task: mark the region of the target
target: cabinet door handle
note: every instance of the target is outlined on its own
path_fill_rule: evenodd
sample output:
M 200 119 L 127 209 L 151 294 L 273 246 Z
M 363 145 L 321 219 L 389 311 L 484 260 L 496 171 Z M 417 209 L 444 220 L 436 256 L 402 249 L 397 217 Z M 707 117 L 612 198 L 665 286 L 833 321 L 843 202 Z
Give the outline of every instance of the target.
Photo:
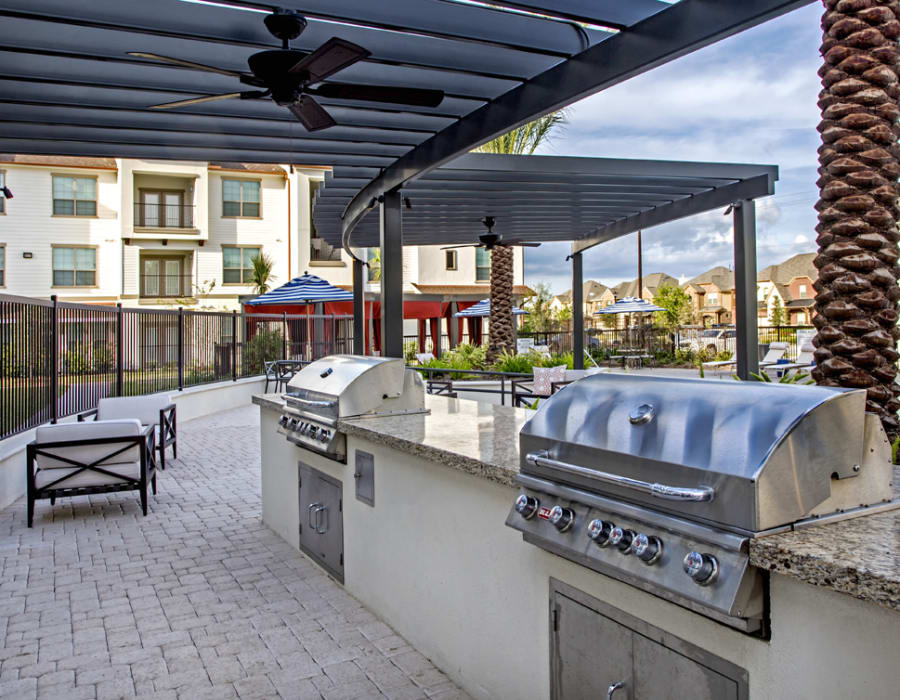
M 308 526 L 316 531 L 316 525 L 314 525 L 312 519 L 313 509 L 322 506 L 317 501 L 316 503 L 312 503 L 308 505 Z
M 609 686 L 607 700 L 613 700 L 614 693 L 618 690 L 625 687 L 625 681 L 616 682 Z
M 314 512 L 315 514 L 315 532 L 318 534 L 323 534 L 327 533 L 328 529 L 328 510 L 327 506 L 318 506 Z M 324 513 L 324 520 L 325 524 L 324 529 L 320 529 L 319 525 L 320 521 L 319 517 L 320 513 Z

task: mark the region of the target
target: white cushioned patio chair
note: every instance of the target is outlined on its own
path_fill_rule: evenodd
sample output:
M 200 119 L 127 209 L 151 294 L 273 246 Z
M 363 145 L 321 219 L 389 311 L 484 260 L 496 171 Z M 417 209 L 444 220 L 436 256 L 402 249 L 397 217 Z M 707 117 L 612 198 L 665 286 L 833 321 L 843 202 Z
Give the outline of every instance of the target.
M 777 364 L 778 360 L 782 359 L 788 350 L 790 346 L 788 342 L 772 342 L 769 346 L 767 353 L 759 363 L 760 368 Z
M 159 467 L 165 470 L 165 449 L 171 445 L 173 459 L 177 459 L 177 439 L 176 408 L 170 396 L 154 394 L 130 397 L 112 397 L 100 399 L 97 408 L 78 414 L 78 421 L 84 421 L 91 417 L 98 421 L 105 421 L 125 418 L 136 419 L 144 426 L 154 426 L 156 434 L 155 444 L 159 454 Z
M 139 490 L 143 515 L 147 514 L 148 487 L 156 494 L 155 430 L 150 426 L 142 426 L 138 419 L 115 420 L 69 423 L 37 427 L 34 441 L 27 445 L 26 453 L 27 469 L 27 525 L 32 528 L 35 501 L 48 498 L 53 506 L 56 498 L 134 490 Z

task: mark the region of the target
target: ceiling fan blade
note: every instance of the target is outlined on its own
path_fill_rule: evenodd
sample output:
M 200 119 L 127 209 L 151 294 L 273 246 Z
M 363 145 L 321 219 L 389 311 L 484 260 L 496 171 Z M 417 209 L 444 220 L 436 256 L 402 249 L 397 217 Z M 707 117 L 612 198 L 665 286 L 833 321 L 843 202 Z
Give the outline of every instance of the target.
M 325 83 L 307 92 L 329 98 L 380 102 L 425 107 L 438 107 L 444 98 L 444 92 L 440 90 L 340 83 Z
M 302 96 L 298 102 L 289 106 L 290 111 L 298 118 L 307 130 L 311 132 L 331 127 L 336 125 L 335 121 L 313 98 L 306 96 Z
M 523 241 L 515 240 L 509 241 L 501 241 L 500 244 L 509 246 L 532 247 L 538 247 L 542 244 L 538 242 Z
M 462 244 L 460 245 L 455 245 L 443 247 L 442 246 L 441 250 L 448 250 L 462 248 L 471 247 L 478 248 L 483 246 L 475 244 Z
M 128 52 L 127 55 L 140 58 L 145 58 L 153 60 L 160 61 L 193 69 L 198 70 L 217 73 L 233 77 L 247 77 L 243 73 L 192 62 L 176 58 L 151 53 L 139 52 Z
M 150 106 L 149 109 L 168 109 L 186 106 L 201 103 L 237 98 L 241 98 L 244 93 L 236 92 L 187 99 L 154 105 Z
M 367 58 L 371 53 L 361 46 L 334 36 L 317 49 L 302 59 L 291 68 L 289 72 L 293 74 L 302 73 L 308 73 L 310 83 L 316 83 L 360 60 Z

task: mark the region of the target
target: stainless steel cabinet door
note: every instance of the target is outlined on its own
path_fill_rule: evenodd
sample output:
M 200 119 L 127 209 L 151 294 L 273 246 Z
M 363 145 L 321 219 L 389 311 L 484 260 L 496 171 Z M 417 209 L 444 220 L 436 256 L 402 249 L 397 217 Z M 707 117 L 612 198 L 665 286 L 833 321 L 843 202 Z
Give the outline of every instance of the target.
M 320 565 L 339 580 L 343 581 L 343 538 L 342 515 L 342 483 L 301 462 L 299 466 L 300 484 L 299 488 L 300 500 L 300 547 Z
M 632 700 L 632 644 L 633 632 L 627 628 L 599 615 L 594 611 L 564 596 L 556 596 L 555 651 L 553 661 L 553 697 L 559 700 L 591 700 L 606 699 L 609 686 L 619 681 L 626 684 L 614 694 L 615 700 Z
M 686 698 L 693 700 L 738 700 L 738 688 L 736 682 L 656 642 L 635 633 L 633 642 L 634 660 L 634 698 L 653 698 L 653 700 L 682 700 Z

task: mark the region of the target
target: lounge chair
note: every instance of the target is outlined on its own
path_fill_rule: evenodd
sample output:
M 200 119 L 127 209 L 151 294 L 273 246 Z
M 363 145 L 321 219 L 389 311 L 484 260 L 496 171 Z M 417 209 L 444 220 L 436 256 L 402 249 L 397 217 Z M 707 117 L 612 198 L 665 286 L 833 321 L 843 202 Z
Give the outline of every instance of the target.
M 177 439 L 176 408 L 170 396 L 165 394 L 156 394 L 131 397 L 113 397 L 100 399 L 97 408 L 78 414 L 78 421 L 82 422 L 92 417 L 97 421 L 104 421 L 127 418 L 139 420 L 142 426 L 152 426 L 155 430 L 155 447 L 159 453 L 159 464 L 161 469 L 165 470 L 165 449 L 171 445 L 173 458 L 177 459 Z
M 418 364 L 423 365 L 435 359 L 435 354 L 428 352 L 423 353 L 416 353 L 415 357 Z
M 732 353 L 731 359 L 726 360 L 702 362 L 702 366 L 703 370 L 714 370 L 717 374 L 719 369 L 723 367 L 736 365 L 736 354 Z
M 778 360 L 782 359 L 789 348 L 789 343 L 785 342 L 774 342 L 769 345 L 769 349 L 764 357 L 759 363 L 759 367 L 762 368 L 777 364 Z
M 68 423 L 37 427 L 34 441 L 26 446 L 27 471 L 27 526 L 32 528 L 35 500 L 48 499 L 54 506 L 56 498 L 123 491 L 139 490 L 143 515 L 147 515 L 148 485 L 156 495 L 155 430 L 150 426 L 143 427 L 138 419 L 115 420 Z
M 807 342 L 801 347 L 795 362 L 790 363 L 776 364 L 768 367 L 767 369 L 780 372 L 784 371 L 808 369 L 814 366 L 814 347 L 811 342 Z

